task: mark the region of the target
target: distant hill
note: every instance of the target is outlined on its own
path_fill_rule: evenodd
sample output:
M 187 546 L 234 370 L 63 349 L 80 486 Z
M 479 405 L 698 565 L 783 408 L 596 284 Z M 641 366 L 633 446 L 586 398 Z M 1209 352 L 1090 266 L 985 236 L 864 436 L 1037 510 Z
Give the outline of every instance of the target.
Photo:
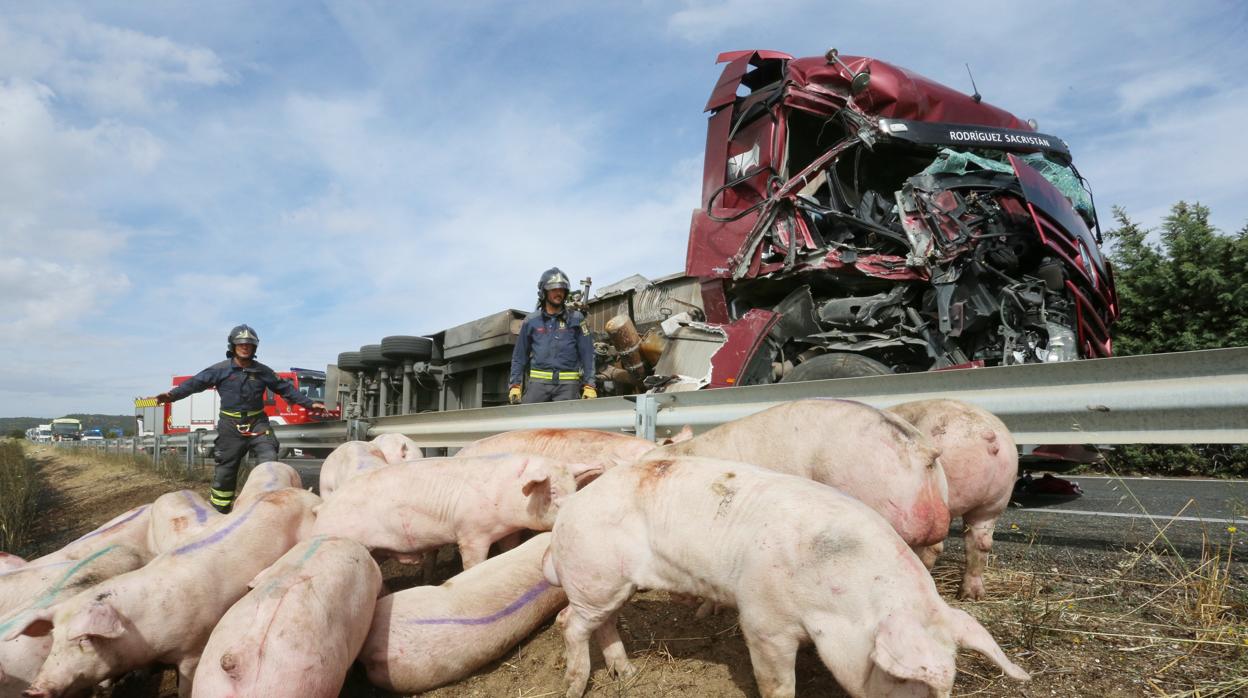
M 116 428 L 132 433 L 135 429 L 135 417 L 131 415 L 116 415 L 84 414 L 76 413 L 63 416 L 78 419 L 82 422 L 84 429 L 99 428 L 107 435 L 109 429 Z M 53 418 L 17 417 L 10 418 L 0 418 L 0 436 L 6 435 L 11 431 L 17 429 L 22 431 L 43 424 L 50 423 Z

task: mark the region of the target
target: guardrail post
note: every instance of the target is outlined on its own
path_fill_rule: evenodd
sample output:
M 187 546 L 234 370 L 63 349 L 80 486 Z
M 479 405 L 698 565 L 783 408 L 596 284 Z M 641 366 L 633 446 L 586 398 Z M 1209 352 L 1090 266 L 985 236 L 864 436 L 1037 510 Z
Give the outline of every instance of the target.
M 349 419 L 347 427 L 347 436 L 348 440 L 359 441 L 366 441 L 368 437 L 369 422 L 362 419 Z
M 200 437 L 200 432 L 196 431 L 188 432 L 187 440 L 186 467 L 187 476 L 191 477 L 195 463 L 195 455 L 198 450 L 198 444 Z
M 656 437 L 656 427 L 659 404 L 655 394 L 638 394 L 635 404 L 635 419 L 634 424 L 636 437 L 654 441 Z

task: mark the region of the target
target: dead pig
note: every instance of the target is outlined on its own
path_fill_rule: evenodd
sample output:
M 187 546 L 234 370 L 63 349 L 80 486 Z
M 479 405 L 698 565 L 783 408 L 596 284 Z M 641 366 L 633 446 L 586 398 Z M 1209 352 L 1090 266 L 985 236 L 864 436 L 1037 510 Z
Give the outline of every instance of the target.
M 962 517 L 966 562 L 960 597 L 978 600 L 984 596 L 983 574 L 992 545 L 993 531 L 997 520 L 1008 505 L 1018 473 L 1018 451 L 1012 436 L 1003 422 L 990 412 L 961 401 L 939 399 L 903 403 L 887 410 L 907 421 L 924 433 L 941 452 L 941 460 L 948 485 L 948 505 L 951 517 Z M 920 553 L 929 568 L 934 562 L 940 547 L 934 546 Z
M 687 455 L 727 459 L 750 463 L 776 471 L 802 476 L 837 488 L 862 501 L 885 517 L 908 544 L 922 547 L 945 539 L 951 518 L 945 500 L 945 480 L 937 450 L 923 434 L 902 419 L 859 402 L 845 400 L 811 399 L 788 402 L 722 425 L 687 441 L 657 448 L 647 459 Z
M 485 560 L 491 543 L 520 530 L 550 530 L 560 503 L 576 492 L 575 477 L 593 469 L 579 464 L 568 466 L 542 456 L 518 454 L 474 457 L 424 459 L 378 468 L 351 479 L 318 509 L 315 533 L 356 539 L 372 550 L 414 562 L 417 554 L 448 543 L 458 543 L 465 570 Z
M 244 698 L 250 696 L 305 698 L 336 698 L 369 630 L 382 580 L 379 568 L 362 545 L 346 539 L 315 537 L 294 547 L 250 582 L 251 591 L 229 609 L 217 624 L 205 646 L 195 676 L 193 695 L 208 698 Z
M 428 690 L 463 678 L 503 655 L 567 603 L 563 590 L 548 583 L 542 573 L 542 559 L 550 541 L 550 533 L 541 533 L 516 548 L 484 562 L 452 578 L 441 586 L 416 586 L 379 599 L 371 629 L 360 656 L 372 684 L 404 695 Z
M 950 695 L 956 671 L 955 656 L 959 646 L 982 652 L 1014 679 L 1027 680 L 1027 674 L 1008 659 L 985 629 L 967 614 L 946 605 L 921 562 L 884 519 L 858 500 L 809 480 L 730 461 L 685 457 L 656 459 L 613 470 L 563 505 L 544 566 L 548 581 L 562 585 L 570 601 L 565 631 L 567 653 L 566 696 L 582 696 L 590 672 L 589 639 L 593 634 L 612 673 L 625 676 L 635 673 L 616 630 L 616 613 L 639 587 L 693 595 L 737 608 L 760 692 L 766 698 L 795 695 L 795 656 L 800 645 L 813 642 L 823 662 L 850 696 Z
M 182 546 L 160 556 L 142 568 L 111 579 L 55 605 L 29 614 L 7 634 L 10 639 L 22 634 L 40 637 L 52 632 L 52 651 L 26 694 L 33 697 L 52 698 L 80 693 L 103 680 L 158 661 L 178 666 L 180 696 L 190 696 L 196 663 L 211 631 L 228 608 L 246 593 L 248 581 L 310 533 L 317 496 L 299 489 L 284 489 L 260 495 L 250 506 L 222 518 Z

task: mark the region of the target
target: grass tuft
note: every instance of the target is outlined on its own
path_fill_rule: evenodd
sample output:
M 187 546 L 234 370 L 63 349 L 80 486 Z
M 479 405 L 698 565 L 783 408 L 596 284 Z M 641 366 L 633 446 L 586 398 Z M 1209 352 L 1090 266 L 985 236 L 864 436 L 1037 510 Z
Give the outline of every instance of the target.
M 24 556 L 30 526 L 35 516 L 39 486 L 35 464 L 27 455 L 19 442 L 0 439 L 0 550 Z

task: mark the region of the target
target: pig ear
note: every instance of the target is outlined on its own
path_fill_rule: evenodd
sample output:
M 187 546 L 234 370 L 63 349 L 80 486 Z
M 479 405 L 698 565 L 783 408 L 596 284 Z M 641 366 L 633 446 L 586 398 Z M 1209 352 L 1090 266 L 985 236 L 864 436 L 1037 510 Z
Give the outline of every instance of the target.
M 888 616 L 877 626 L 874 647 L 870 655 L 871 660 L 888 674 L 901 680 L 922 682 L 938 692 L 951 690 L 956 671 L 953 648 L 942 648 L 930 635 L 928 629 L 923 627 L 912 615 L 900 611 Z
M 45 609 L 29 610 L 19 614 L 6 624 L 8 629 L 2 640 L 9 641 L 15 640 L 23 635 L 35 637 L 45 636 L 52 631 L 53 625 L 54 606 Z
M 121 636 L 124 631 L 124 627 L 121 616 L 112 605 L 104 601 L 97 601 L 92 603 L 85 609 L 81 610 L 71 618 L 68 624 L 68 639 L 75 640 L 86 637 L 115 638 Z
M 946 614 L 946 620 L 952 629 L 953 635 L 959 646 L 974 650 L 992 661 L 1011 678 L 1018 681 L 1030 681 L 1030 674 L 1008 659 L 1000 647 L 983 626 L 971 616 L 962 610 L 949 608 Z
M 278 563 L 274 563 L 259 572 L 249 581 L 247 585 L 249 589 L 254 589 L 264 583 L 269 578 L 275 574 L 274 569 Z
M 567 465 L 567 469 L 576 481 L 578 487 L 582 486 L 600 475 L 604 472 L 604 467 L 600 464 L 575 463 Z
M 521 478 L 523 495 L 527 497 L 534 493 L 539 488 L 546 488 L 550 481 L 550 476 L 544 469 L 531 467 L 526 469 Z
M 667 445 L 684 442 L 690 440 L 693 436 L 693 432 L 690 425 L 685 425 L 680 429 L 678 433 L 670 437 L 664 439 L 661 443 L 661 445 Z

